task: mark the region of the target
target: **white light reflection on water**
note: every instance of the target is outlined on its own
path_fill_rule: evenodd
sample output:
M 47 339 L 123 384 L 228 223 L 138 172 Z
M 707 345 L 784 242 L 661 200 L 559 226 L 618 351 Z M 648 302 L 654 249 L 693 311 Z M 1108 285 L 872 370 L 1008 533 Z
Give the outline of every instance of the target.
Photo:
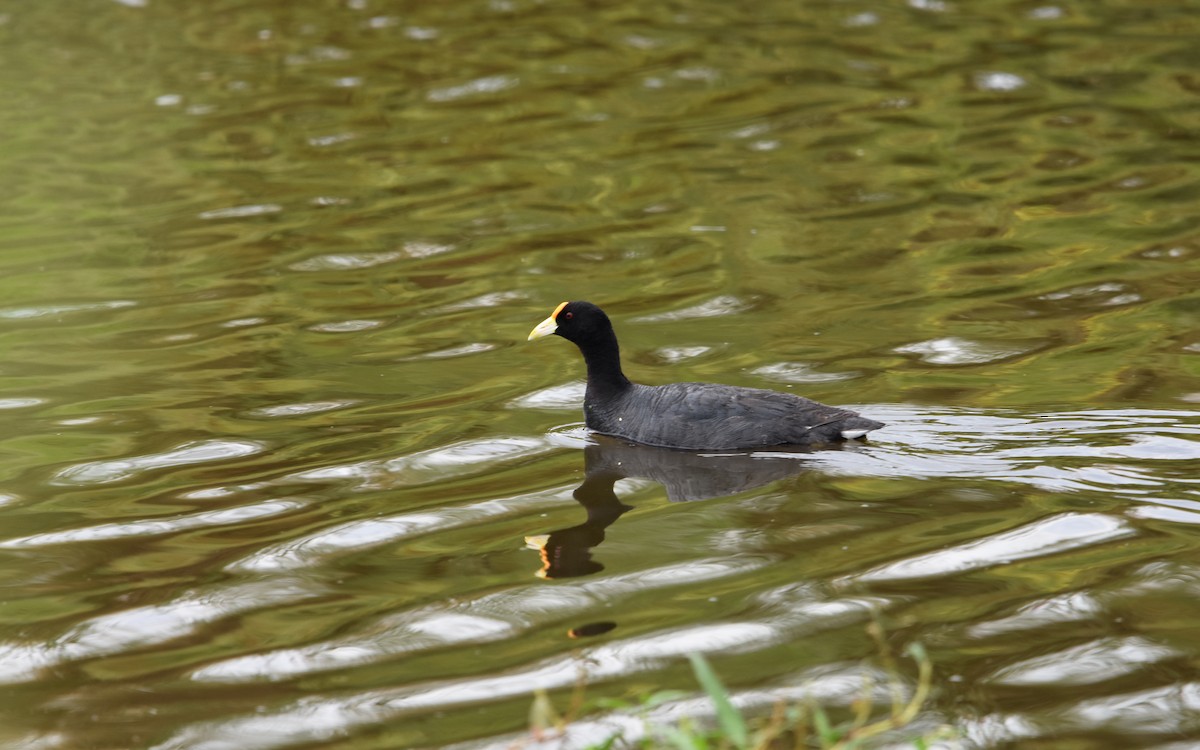
M 513 400 L 509 405 L 513 409 L 572 410 L 581 407 L 584 397 L 586 384 L 583 380 L 578 380 L 526 394 Z
M 1020 348 L 1009 345 L 1004 346 L 968 340 L 958 337 L 947 337 L 903 345 L 895 348 L 896 353 L 917 354 L 926 363 L 940 365 L 977 365 L 1001 360 L 1031 351 L 1033 346 Z
M 546 624 L 547 620 L 577 617 L 579 613 L 590 609 L 601 611 L 620 601 L 646 592 L 745 574 L 767 567 L 772 561 L 769 557 L 759 555 L 696 561 L 594 580 L 581 579 L 551 588 L 535 584 L 476 597 L 463 597 L 449 603 L 393 614 L 362 627 L 359 634 L 321 642 L 313 646 L 279 650 L 230 659 L 204 667 L 193 674 L 194 679 L 202 681 L 236 682 L 283 679 L 383 660 L 456 645 L 479 644 L 515 636 Z M 829 611 L 830 618 L 840 613 Z
M 303 416 L 347 408 L 362 403 L 356 399 L 344 399 L 340 400 L 332 400 L 292 403 L 252 409 L 247 412 L 247 416 L 271 418 L 283 418 Z
M 212 586 L 186 594 L 163 604 L 132 608 L 90 618 L 71 628 L 52 641 L 43 643 L 0 642 L 0 683 L 15 683 L 35 679 L 46 670 L 66 663 L 136 650 L 171 641 L 196 632 L 200 627 L 243 612 L 298 602 L 326 593 L 323 588 L 308 581 L 291 581 L 286 578 L 250 583 Z
M 1035 601 L 1021 607 L 1013 615 L 999 619 L 981 622 L 971 625 L 966 631 L 968 636 L 975 639 L 1005 636 L 1014 633 L 1033 630 L 1071 622 L 1084 621 L 1098 617 L 1104 610 L 1103 605 L 1094 596 L 1084 593 L 1073 593 Z
M 300 499 L 279 499 L 218 510 L 97 525 L 37 534 L 0 541 L 0 548 L 12 549 L 125 538 L 142 537 L 172 533 L 186 530 L 244 523 L 285 513 L 307 506 L 308 501 Z
M 810 459 L 824 471 L 860 476 L 924 478 L 952 477 L 983 478 L 1026 484 L 1058 493 L 1098 489 L 1118 490 L 1127 498 L 1152 502 L 1164 485 L 1163 477 L 1140 465 L 1120 463 L 1123 458 L 1131 461 L 1162 460 L 1166 469 L 1172 463 L 1200 460 L 1200 440 L 1187 438 L 1200 436 L 1200 415 L 1188 411 L 1102 410 L 1020 416 L 979 410 L 918 408 L 899 405 L 862 405 L 850 407 L 887 423 L 886 428 L 872 434 L 869 449 L 815 453 Z M 1169 478 L 1171 485 L 1184 485 L 1182 492 L 1200 511 L 1200 480 L 1186 472 Z
M 917 557 L 912 557 L 852 576 L 847 581 L 866 582 L 955 575 L 967 571 L 1060 552 L 1131 536 L 1137 533 L 1130 525 L 1118 518 L 1099 514 L 1063 514 L 999 534 L 939 550 Z
M 1055 653 L 1036 657 L 1002 667 L 991 676 L 990 680 L 997 684 L 1012 686 L 1042 686 L 1085 685 L 1117 678 L 1151 664 L 1182 656 L 1179 651 L 1138 636 L 1108 638 L 1063 649 Z
M 340 698 L 302 699 L 279 711 L 218 722 L 195 724 L 158 746 L 155 750 L 226 750 L 234 747 L 263 750 L 295 744 L 312 738 L 339 735 L 355 728 L 417 712 L 449 710 L 457 707 L 528 695 L 532 688 L 554 689 L 572 686 L 584 675 L 591 684 L 614 678 L 655 671 L 691 652 L 728 653 L 757 650 L 819 629 L 845 626 L 848 615 L 865 618 L 881 601 L 843 599 L 840 606 L 829 606 L 832 602 L 815 599 L 792 611 L 775 610 L 775 616 L 754 620 L 730 621 L 665 630 L 646 636 L 615 641 L 582 649 L 578 653 L 545 659 L 526 668 L 493 675 L 439 681 L 393 689 L 371 690 Z M 798 605 L 805 596 L 820 596 L 811 590 L 792 588 L 782 596 Z M 856 690 L 862 691 L 861 666 L 845 667 L 859 674 Z M 815 671 L 827 674 L 837 666 L 824 665 Z
M 357 481 L 363 486 L 397 486 L 427 483 L 452 476 L 461 476 L 468 471 L 482 471 L 499 463 L 530 457 L 547 451 L 551 448 L 545 439 L 517 436 L 498 436 L 485 439 L 459 442 L 429 450 L 382 460 L 371 460 L 312 469 L 288 475 L 279 480 L 280 484 L 295 482 L 341 480 Z
M 698 304 L 667 312 L 639 316 L 632 319 L 632 322 L 643 323 L 653 323 L 677 321 L 691 319 L 721 317 L 733 315 L 748 310 L 751 306 L 751 302 L 734 295 L 720 295 Z
M 1138 731 L 1149 734 L 1164 734 L 1181 738 L 1200 730 L 1200 682 L 1186 682 L 1151 689 L 1088 700 L 1062 711 L 1061 718 L 1066 725 L 1087 729 L 1103 727 L 1116 727 L 1124 731 Z
M 427 99 L 434 102 L 444 102 L 456 100 L 475 95 L 494 93 L 517 86 L 520 80 L 516 77 L 509 75 L 498 75 L 479 78 L 462 85 L 431 89 L 427 94 Z
M 111 483 L 128 479 L 148 471 L 201 463 L 216 462 L 253 455 L 266 450 L 266 444 L 259 441 L 213 439 L 187 443 L 161 453 L 152 453 L 118 459 L 87 462 L 68 467 L 58 472 L 52 483 L 59 485 L 79 485 Z
M 64 315 L 79 312 L 91 312 L 136 307 L 138 303 L 128 300 L 115 300 L 110 301 L 91 303 L 59 304 L 0 309 L 0 319 L 23 320 Z
M 555 507 L 570 499 L 571 487 L 540 493 L 533 493 L 517 497 L 500 498 L 454 507 L 446 507 L 382 518 L 350 521 L 295 539 L 259 550 L 250 556 L 229 564 L 226 568 L 231 571 L 276 571 L 318 567 L 338 557 L 368 548 L 463 526 L 490 522 L 506 516 L 522 515 L 541 509 Z

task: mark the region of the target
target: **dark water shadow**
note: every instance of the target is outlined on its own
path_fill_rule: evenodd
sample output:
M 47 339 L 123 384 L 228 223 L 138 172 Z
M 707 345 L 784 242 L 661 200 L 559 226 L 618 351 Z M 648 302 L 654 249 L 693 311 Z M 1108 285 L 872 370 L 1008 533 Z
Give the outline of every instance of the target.
M 584 480 L 572 496 L 586 510 L 587 518 L 583 523 L 544 535 L 525 537 L 529 546 L 540 550 L 543 564 L 538 576 L 551 579 L 585 576 L 600 572 L 605 566 L 593 558 L 592 551 L 604 541 L 606 529 L 632 507 L 621 502 L 616 492 L 616 482 L 624 478 L 647 479 L 663 485 L 670 502 L 685 502 L 729 496 L 797 475 L 811 466 L 805 457 L 818 449 L 795 448 L 749 452 L 693 452 L 630 444 L 598 435 L 584 450 Z

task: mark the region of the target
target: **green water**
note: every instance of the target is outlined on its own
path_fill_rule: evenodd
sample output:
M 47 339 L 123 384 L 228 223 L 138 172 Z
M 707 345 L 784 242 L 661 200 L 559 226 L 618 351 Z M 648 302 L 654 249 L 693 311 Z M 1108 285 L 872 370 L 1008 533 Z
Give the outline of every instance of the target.
M 1193 3 L 1099 2 L 554 3 L 528 2 L 77 2 L 1 3 L 0 226 L 0 745 L 17 748 L 222 748 L 581 747 L 643 726 L 634 716 L 590 704 L 565 737 L 536 744 L 526 730 L 534 689 L 545 688 L 562 711 L 580 681 L 592 700 L 695 687 L 685 654 L 702 650 L 748 708 L 809 698 L 847 706 L 881 667 L 866 625 L 878 617 L 895 652 L 920 641 L 933 657 L 935 689 L 911 733 L 948 727 L 953 747 L 1182 748 L 1200 740 L 1200 147 L 1200 8 Z M 869 443 L 840 450 L 770 457 L 699 457 L 601 442 L 581 427 L 582 362 L 565 341 L 525 342 L 527 332 L 565 298 L 602 303 L 616 322 L 629 375 L 639 381 L 707 380 L 796 391 L 889 422 Z

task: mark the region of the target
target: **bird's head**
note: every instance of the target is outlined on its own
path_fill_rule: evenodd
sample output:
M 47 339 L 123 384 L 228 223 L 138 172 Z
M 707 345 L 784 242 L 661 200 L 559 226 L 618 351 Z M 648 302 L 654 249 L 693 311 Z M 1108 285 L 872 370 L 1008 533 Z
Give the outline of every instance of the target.
M 579 344 L 611 330 L 611 323 L 606 315 L 597 305 L 584 301 L 568 301 L 558 305 L 550 316 L 536 326 L 528 336 L 528 340 L 534 340 L 554 334 L 573 342 Z

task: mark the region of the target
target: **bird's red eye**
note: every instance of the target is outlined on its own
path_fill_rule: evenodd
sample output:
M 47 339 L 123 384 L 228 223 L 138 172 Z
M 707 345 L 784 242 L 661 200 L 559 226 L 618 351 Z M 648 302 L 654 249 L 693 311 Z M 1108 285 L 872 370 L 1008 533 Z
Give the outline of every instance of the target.
M 565 313 L 565 318 L 569 320 L 569 319 L 573 318 L 573 313 L 569 311 Z

